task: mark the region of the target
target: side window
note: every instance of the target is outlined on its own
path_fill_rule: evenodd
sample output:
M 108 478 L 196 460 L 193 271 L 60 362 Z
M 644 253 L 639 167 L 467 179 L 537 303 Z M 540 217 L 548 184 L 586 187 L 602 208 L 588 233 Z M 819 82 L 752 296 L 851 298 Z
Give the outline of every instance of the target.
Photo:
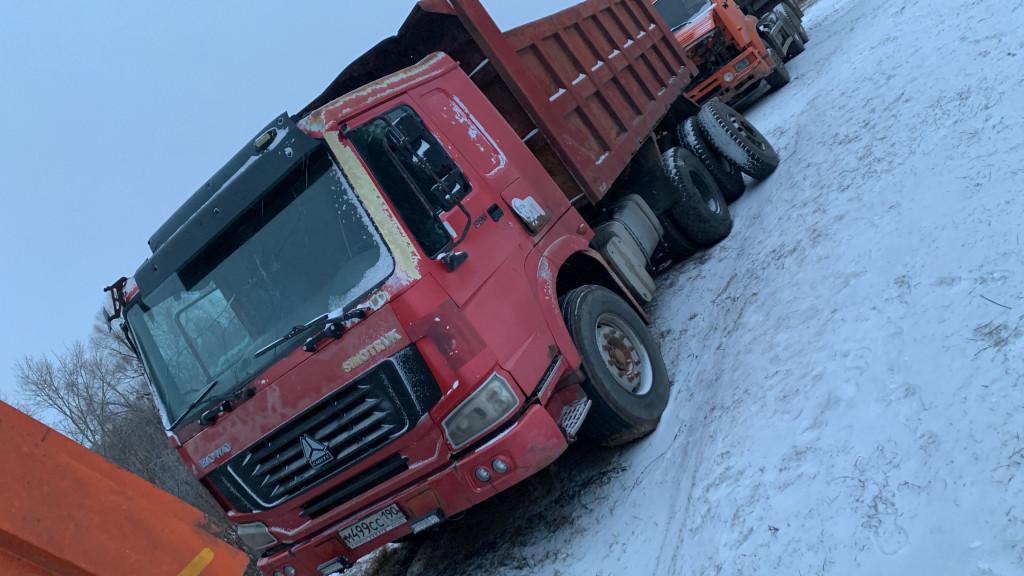
M 410 106 L 402 105 L 346 133 L 347 134 L 420 246 L 431 258 L 449 248 L 452 238 L 441 223 L 439 215 L 455 207 L 472 190 L 463 173 Z

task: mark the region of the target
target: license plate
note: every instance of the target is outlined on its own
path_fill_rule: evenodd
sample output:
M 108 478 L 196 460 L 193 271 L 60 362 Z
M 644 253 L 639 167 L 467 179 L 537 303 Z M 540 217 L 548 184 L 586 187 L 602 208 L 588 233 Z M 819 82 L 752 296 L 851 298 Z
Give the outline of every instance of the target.
M 362 519 L 339 531 L 339 535 L 350 549 L 360 545 L 387 532 L 392 529 L 406 522 L 407 518 L 396 504 L 392 504 L 387 507 Z

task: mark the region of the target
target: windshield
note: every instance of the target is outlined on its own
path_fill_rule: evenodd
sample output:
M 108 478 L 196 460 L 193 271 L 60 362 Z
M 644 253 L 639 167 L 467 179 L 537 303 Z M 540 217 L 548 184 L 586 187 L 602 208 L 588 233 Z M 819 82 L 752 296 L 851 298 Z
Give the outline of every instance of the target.
M 395 263 L 344 176 L 321 147 L 239 217 L 200 252 L 154 290 L 133 302 L 127 316 L 152 382 L 170 423 L 178 419 L 186 408 L 212 382 L 217 381 L 205 404 L 240 386 L 305 340 L 298 337 L 255 359 L 254 353 L 282 336 L 291 328 L 327 313 L 340 313 L 390 277 Z
M 709 6 L 709 0 L 660 0 L 654 3 L 655 9 L 662 17 L 671 30 L 675 30 L 690 22 L 695 16 Z

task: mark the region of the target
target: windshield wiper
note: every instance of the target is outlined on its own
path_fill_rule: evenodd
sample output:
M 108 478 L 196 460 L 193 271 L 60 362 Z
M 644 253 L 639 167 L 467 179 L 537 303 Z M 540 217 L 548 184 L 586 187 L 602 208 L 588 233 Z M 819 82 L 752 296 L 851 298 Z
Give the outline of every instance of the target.
M 369 308 L 361 307 L 347 311 L 338 316 L 332 317 L 325 313 L 305 324 L 295 326 L 282 337 L 254 353 L 253 357 L 257 358 L 286 341 L 305 333 L 312 328 L 322 327 L 325 329 L 304 346 L 305 351 L 316 352 L 316 343 L 324 337 L 340 338 L 345 329 L 344 323 L 353 320 L 363 320 L 368 314 Z
M 177 419 L 171 424 L 169 429 L 172 430 L 201 402 L 215 388 L 218 383 L 218 380 L 212 380 L 206 387 L 189 405 Z
M 258 358 L 283 343 L 304 333 L 311 328 L 318 326 L 326 322 L 329 318 L 329 314 L 324 314 L 304 324 L 292 327 L 285 335 L 271 343 L 254 353 L 253 358 Z

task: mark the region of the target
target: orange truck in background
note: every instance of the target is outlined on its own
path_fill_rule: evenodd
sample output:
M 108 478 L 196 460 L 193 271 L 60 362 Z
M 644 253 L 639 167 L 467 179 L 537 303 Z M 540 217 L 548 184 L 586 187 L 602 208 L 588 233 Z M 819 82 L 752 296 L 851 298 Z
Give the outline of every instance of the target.
M 197 510 L 4 403 L 0 401 L 0 456 L 6 464 L 0 479 L 0 576 L 241 576 L 249 561 L 248 556 L 205 531 L 206 517 Z
M 800 34 L 803 29 L 796 12 L 785 2 L 777 2 L 773 8 L 764 3 L 757 5 L 765 11 L 761 18 L 745 13 L 737 0 L 654 0 L 655 7 L 698 68 L 698 74 L 692 78 L 686 89 L 687 96 L 701 105 L 714 97 L 729 105 L 753 92 L 766 80 L 772 89 L 777 89 L 789 82 L 790 77 L 784 62 L 804 50 Z

